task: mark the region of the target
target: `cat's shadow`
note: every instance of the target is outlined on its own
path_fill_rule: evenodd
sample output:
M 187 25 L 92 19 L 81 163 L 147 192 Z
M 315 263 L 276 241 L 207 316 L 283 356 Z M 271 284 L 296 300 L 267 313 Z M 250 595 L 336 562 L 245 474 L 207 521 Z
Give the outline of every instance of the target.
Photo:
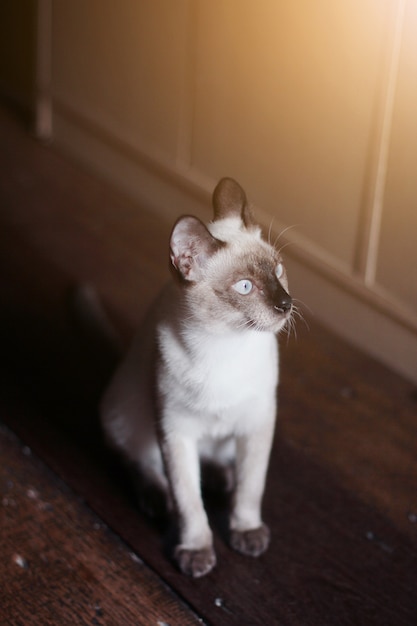
M 158 490 L 155 485 L 151 485 L 142 480 L 138 470 L 130 463 L 113 451 L 106 450 L 107 466 L 111 466 L 112 477 L 122 489 L 129 504 L 140 515 L 145 519 L 147 524 L 157 531 L 160 535 L 165 554 L 171 559 L 173 551 L 179 540 L 179 534 L 174 511 L 167 503 L 165 494 Z M 204 464 L 201 469 L 202 491 L 204 506 L 210 521 L 211 527 L 218 538 L 225 543 L 228 543 L 229 533 L 229 513 L 231 508 L 233 487 L 233 469 L 228 467 L 225 473 L 224 468 L 211 464 Z
M 130 504 L 160 535 L 164 553 L 171 561 L 174 550 L 179 540 L 179 531 L 174 510 L 167 503 L 165 495 L 153 485 L 146 484 L 142 479 L 137 469 L 112 453 L 113 457 L 112 464 L 116 466 L 116 479 L 123 487 L 126 496 Z M 232 488 L 229 468 L 225 474 L 224 468 L 205 463 L 202 467 L 202 493 L 204 505 L 212 528 L 216 536 L 227 545 L 229 537 L 229 513 L 232 501 Z

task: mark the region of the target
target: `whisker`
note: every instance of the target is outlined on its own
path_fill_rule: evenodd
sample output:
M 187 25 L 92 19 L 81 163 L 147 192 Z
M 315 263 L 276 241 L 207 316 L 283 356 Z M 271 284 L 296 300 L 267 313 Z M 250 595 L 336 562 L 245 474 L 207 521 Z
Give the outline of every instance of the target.
M 269 226 L 268 233 L 268 238 L 267 240 L 269 245 L 271 245 L 271 238 L 272 228 L 273 226 L 274 218 L 272 218 Z
M 278 242 L 283 235 L 290 230 L 297 227 L 297 225 L 290 225 L 283 229 L 277 236 L 274 242 L 273 247 L 276 247 Z
M 307 329 L 310 331 L 310 328 L 308 323 L 305 318 L 303 313 L 298 306 L 293 304 L 293 308 L 292 315 L 304 323 Z M 293 321 L 295 325 L 295 320 L 293 320 Z
M 281 254 L 282 254 L 282 251 L 287 247 L 294 244 L 292 243 L 294 242 L 288 241 L 285 244 L 278 249 L 278 253 Z
M 312 310 L 306 303 L 301 300 L 296 298 L 292 298 L 293 302 L 297 302 L 301 304 L 300 305 L 308 310 L 311 315 L 315 315 L 314 314 Z
M 297 330 L 295 321 L 293 316 L 292 315 L 289 321 L 289 327 L 288 340 L 290 337 L 292 332 L 296 341 L 298 340 Z
M 238 329 L 245 328 L 245 327 L 251 329 L 256 328 L 256 324 L 255 320 L 251 319 L 247 320 L 245 320 L 237 326 Z
M 286 335 L 286 345 L 288 346 L 292 331 L 294 334 L 296 340 L 297 336 L 296 331 L 292 317 L 290 317 L 287 321 L 285 325 L 282 330 Z

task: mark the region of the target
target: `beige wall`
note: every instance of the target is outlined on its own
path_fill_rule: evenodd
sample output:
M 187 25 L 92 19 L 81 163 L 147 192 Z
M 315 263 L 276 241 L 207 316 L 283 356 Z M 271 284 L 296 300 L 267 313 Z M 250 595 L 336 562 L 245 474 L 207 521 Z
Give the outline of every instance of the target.
M 199 2 L 196 72 L 195 123 L 193 165 L 215 179 L 228 170 L 245 182 L 258 203 L 285 224 L 296 224 L 300 231 L 348 266 L 352 266 L 370 124 L 379 67 L 378 56 L 383 36 L 384 16 L 379 2 L 336 2 L 329 0 L 294 2 L 268 1 L 254 4 L 251 0 L 228 2 Z M 366 25 L 373 24 L 368 33 Z
M 51 71 L 49 88 L 53 137 L 56 142 L 133 194 L 175 217 L 184 211 L 207 215 L 205 207 L 216 180 L 223 175 L 235 176 L 247 190 L 267 228 L 272 220 L 276 230 L 295 225 L 285 236 L 293 245 L 287 248 L 294 295 L 309 304 L 315 316 L 417 382 L 417 249 L 415 245 L 417 185 L 413 170 L 417 161 L 417 42 L 417 17 L 415 0 L 299 0 L 293 3 L 282 0 L 120 0 L 41 0 L 51 11 Z

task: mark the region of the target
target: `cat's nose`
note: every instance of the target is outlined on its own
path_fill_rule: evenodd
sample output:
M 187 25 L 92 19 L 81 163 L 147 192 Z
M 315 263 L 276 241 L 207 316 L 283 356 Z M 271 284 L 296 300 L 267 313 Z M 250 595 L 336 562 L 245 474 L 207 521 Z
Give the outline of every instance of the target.
M 287 293 L 286 292 L 281 298 L 278 304 L 273 307 L 280 313 L 284 315 L 285 314 L 289 313 L 292 307 L 292 300 L 291 296 Z

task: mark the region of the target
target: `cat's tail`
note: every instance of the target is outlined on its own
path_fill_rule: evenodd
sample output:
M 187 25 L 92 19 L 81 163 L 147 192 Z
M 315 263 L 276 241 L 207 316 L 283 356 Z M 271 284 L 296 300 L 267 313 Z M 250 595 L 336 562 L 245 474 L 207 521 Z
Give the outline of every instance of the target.
M 74 318 L 79 327 L 83 333 L 88 339 L 89 343 L 99 347 L 107 352 L 109 356 L 118 361 L 121 357 L 125 350 L 125 342 L 122 335 L 118 330 L 107 311 L 96 289 L 91 284 L 83 283 L 75 286 L 71 295 L 71 307 Z

